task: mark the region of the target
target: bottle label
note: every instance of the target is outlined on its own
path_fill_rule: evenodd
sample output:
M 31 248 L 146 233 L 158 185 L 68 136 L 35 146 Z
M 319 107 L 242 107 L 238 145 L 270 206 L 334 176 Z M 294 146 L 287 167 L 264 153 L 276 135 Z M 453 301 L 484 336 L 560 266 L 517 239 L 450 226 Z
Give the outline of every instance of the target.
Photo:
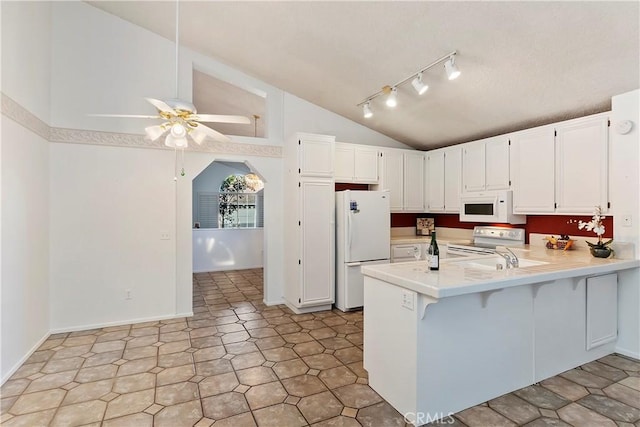
M 439 255 L 431 255 L 429 265 L 430 268 L 439 268 Z

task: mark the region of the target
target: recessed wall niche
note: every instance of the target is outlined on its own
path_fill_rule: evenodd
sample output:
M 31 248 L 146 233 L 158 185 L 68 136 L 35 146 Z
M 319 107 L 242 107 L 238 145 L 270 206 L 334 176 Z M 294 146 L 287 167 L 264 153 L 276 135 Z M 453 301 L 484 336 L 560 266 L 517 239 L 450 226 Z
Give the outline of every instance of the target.
M 226 135 L 266 138 L 266 98 L 202 72 L 194 69 L 193 74 L 193 102 L 199 112 L 205 114 L 238 115 L 246 116 L 251 120 L 251 124 L 233 124 L 219 123 L 211 124 L 212 128 Z

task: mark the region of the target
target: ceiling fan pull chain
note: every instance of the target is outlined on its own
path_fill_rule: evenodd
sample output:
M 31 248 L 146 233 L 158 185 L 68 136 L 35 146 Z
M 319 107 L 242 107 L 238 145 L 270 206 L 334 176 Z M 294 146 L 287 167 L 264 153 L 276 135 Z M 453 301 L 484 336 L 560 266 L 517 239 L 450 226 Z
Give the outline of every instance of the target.
M 178 166 L 177 151 L 177 147 L 174 147 L 174 181 L 177 181 L 177 170 Z
M 182 162 L 181 175 L 183 177 L 185 176 L 184 163 L 184 148 L 182 148 L 181 151 L 182 151 L 181 155 L 182 159 L 181 157 Z

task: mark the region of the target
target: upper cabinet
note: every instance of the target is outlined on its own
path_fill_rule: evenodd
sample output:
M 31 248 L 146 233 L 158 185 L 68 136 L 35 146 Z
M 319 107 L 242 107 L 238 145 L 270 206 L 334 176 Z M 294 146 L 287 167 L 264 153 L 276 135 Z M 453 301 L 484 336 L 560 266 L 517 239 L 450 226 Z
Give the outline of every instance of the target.
M 329 143 L 310 134 L 304 139 L 301 138 L 298 142 L 300 147 L 299 154 L 299 173 L 303 176 L 333 178 L 334 174 L 334 143 Z
M 555 211 L 555 149 L 554 130 L 553 126 L 545 126 L 511 134 L 511 176 L 513 191 L 513 213 L 520 214 L 550 213 Z
M 374 184 L 378 183 L 378 163 L 379 151 L 376 147 L 344 143 L 335 143 L 335 182 L 353 183 Z
M 392 212 L 425 212 L 425 189 L 424 185 L 425 175 L 425 160 L 424 153 L 420 151 L 396 149 L 382 149 L 380 159 L 380 180 L 375 189 L 390 190 L 390 207 Z
M 509 180 L 509 137 L 504 135 L 494 137 L 468 143 L 462 145 L 462 188 L 464 192 L 482 191 L 489 190 L 508 189 L 510 185 Z
M 555 213 L 576 214 L 592 214 L 596 205 L 606 210 L 608 205 L 608 112 L 531 129 L 511 134 L 511 173 L 514 213 L 523 214 Z
M 403 189 L 404 195 L 404 211 L 424 212 L 425 208 L 424 195 L 424 172 L 425 160 L 424 153 L 419 151 L 413 152 L 404 152 L 404 166 L 403 170 L 404 174 L 403 179 L 404 185 Z
M 458 213 L 460 208 L 461 178 L 462 152 L 461 145 L 447 148 L 430 151 L 426 155 L 426 193 L 425 204 L 427 212 Z
M 460 209 L 461 180 L 462 174 L 462 149 L 460 146 L 456 146 L 445 149 L 444 157 L 445 163 L 445 170 L 444 181 L 445 185 L 444 190 L 445 207 L 444 212 L 449 213 L 459 213 Z
M 592 213 L 595 206 L 600 206 L 606 211 L 608 203 L 608 113 L 596 115 L 561 123 L 556 126 L 556 211 L 563 213 Z
M 379 188 L 383 190 L 389 190 L 390 194 L 390 207 L 391 211 L 402 211 L 404 207 L 403 188 L 404 175 L 403 170 L 403 150 L 384 149 L 380 158 L 380 175 Z

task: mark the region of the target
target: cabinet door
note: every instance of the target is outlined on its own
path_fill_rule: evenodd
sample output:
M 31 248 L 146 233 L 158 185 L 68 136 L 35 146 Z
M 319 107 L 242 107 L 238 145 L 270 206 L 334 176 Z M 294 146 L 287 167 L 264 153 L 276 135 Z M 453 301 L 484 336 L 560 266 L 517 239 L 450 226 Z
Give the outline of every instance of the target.
M 530 214 L 554 212 L 555 194 L 555 154 L 554 131 L 553 127 L 542 127 L 516 133 L 511 135 L 511 176 L 513 192 L 513 208 L 515 214 Z
M 404 211 L 413 211 L 424 212 L 424 166 L 425 160 L 423 152 L 415 153 L 404 153 Z
M 499 136 L 485 141 L 485 190 L 491 190 L 508 189 L 510 185 L 509 162 L 509 138 L 506 136 Z
M 354 181 L 358 183 L 364 183 L 373 184 L 378 183 L 378 157 L 379 152 L 377 148 L 362 146 L 356 146 L 354 152 Z
M 587 278 L 586 283 L 586 350 L 591 350 L 591 349 L 616 340 L 617 336 L 617 285 L 617 274 L 610 274 L 602 276 Z
M 381 175 L 380 190 L 390 190 L 390 207 L 391 211 L 401 211 L 403 207 L 403 155 L 401 151 L 391 150 L 386 150 L 382 153 L 381 162 Z
M 427 191 L 426 190 L 427 197 L 426 204 L 428 212 L 443 212 L 445 208 L 445 188 L 446 184 L 445 171 L 445 153 L 442 149 L 437 151 L 429 152 L 427 155 L 427 176 L 426 183 Z
M 444 211 L 450 213 L 459 213 L 460 209 L 461 178 L 462 162 L 462 150 L 459 146 L 455 148 L 448 149 L 445 151 L 444 162 Z
M 353 182 L 355 174 L 354 173 L 355 151 L 353 147 L 348 144 L 336 143 L 335 146 L 335 182 Z
M 485 189 L 485 146 L 484 141 L 471 142 L 473 143 L 464 144 L 463 149 L 463 159 L 462 163 L 463 167 L 462 175 L 464 192 L 475 191 L 481 191 Z
M 334 233 L 335 197 L 333 181 L 320 179 L 301 180 L 300 194 L 301 198 L 301 231 L 300 236 L 301 258 L 301 297 L 299 301 L 301 305 L 309 305 L 334 302 L 334 283 L 335 275 L 334 264 Z
M 556 211 L 566 213 L 581 213 L 590 214 L 594 212 L 594 207 L 600 205 L 606 210 L 608 193 L 608 167 L 608 118 L 604 116 L 595 116 L 559 124 L 556 128 L 557 133 L 556 142 L 556 180 L 557 202 Z
M 302 139 L 300 142 L 299 163 L 301 176 L 312 176 L 333 178 L 334 170 L 334 142 L 314 140 L 306 140 Z

